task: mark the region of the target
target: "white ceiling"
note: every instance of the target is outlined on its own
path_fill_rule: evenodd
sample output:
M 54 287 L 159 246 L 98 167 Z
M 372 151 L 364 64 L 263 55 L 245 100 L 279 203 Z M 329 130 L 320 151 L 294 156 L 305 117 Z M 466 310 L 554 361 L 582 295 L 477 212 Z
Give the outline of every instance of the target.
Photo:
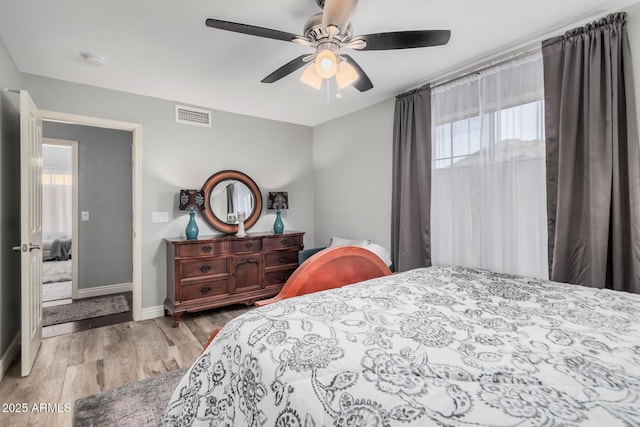
M 261 84 L 260 80 L 285 63 L 311 49 L 291 43 L 211 29 L 204 24 L 206 18 L 214 18 L 265 27 L 300 34 L 307 17 L 321 10 L 311 0 L 0 0 L 0 36 L 21 72 L 156 97 L 193 105 L 312 126 L 377 103 L 486 56 L 548 35 L 573 24 L 634 4 L 634 0 L 361 0 L 352 21 L 354 34 L 421 29 L 451 29 L 452 36 L 449 44 L 442 47 L 389 51 L 351 52 L 352 56 L 367 73 L 374 85 L 372 90 L 361 94 L 353 88 L 344 89 L 342 99 L 335 98 L 335 89 L 315 91 L 299 81 L 300 70 L 273 84 Z M 104 57 L 106 62 L 101 68 L 83 63 L 79 51 L 88 51 Z

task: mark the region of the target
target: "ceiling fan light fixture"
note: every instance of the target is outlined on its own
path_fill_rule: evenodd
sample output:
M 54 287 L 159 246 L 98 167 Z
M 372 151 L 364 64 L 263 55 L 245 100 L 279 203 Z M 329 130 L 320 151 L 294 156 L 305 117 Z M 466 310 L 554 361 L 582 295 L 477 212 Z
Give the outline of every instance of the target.
M 263 38 L 294 43 L 312 48 L 314 53 L 310 55 L 301 55 L 285 64 L 260 81 L 264 83 L 273 83 L 308 65 L 300 79 L 306 84 L 319 90 L 322 85 L 322 80 L 328 80 L 327 89 L 332 78 L 336 77 L 336 86 L 345 87 L 352 84 L 355 89 L 361 92 L 366 92 L 374 87 L 366 73 L 354 59 L 340 52 L 344 49 L 352 49 L 364 51 L 381 51 L 403 49 L 410 49 L 446 45 L 449 41 L 451 30 L 421 30 L 382 32 L 354 36 L 351 20 L 359 0 L 314 0 L 324 11 L 311 15 L 304 25 L 302 35 L 246 24 L 210 18 L 205 21 L 206 27 Z M 341 58 L 347 59 L 348 64 L 340 66 Z
M 314 63 L 307 65 L 300 79 L 300 81 L 317 90 L 319 90 L 322 84 L 323 80 L 316 72 Z
M 358 73 L 354 67 L 345 60 L 344 60 L 339 63 L 337 72 L 335 76 L 338 87 L 342 89 L 356 82 L 360 77 Z
M 337 68 L 337 59 L 335 55 L 330 49 L 325 49 L 319 52 L 314 62 L 315 71 L 320 78 L 327 79 L 332 78 L 336 74 Z

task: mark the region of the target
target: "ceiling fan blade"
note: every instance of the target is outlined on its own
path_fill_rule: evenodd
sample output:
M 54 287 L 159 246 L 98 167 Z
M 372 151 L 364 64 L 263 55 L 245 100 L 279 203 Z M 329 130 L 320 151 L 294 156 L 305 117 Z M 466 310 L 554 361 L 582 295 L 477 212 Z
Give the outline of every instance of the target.
M 272 29 L 232 22 L 219 20 L 210 18 L 206 20 L 206 24 L 208 27 L 245 34 L 261 37 L 291 42 L 295 39 L 304 38 L 304 37 L 295 34 Z
M 357 4 L 357 0 L 325 0 L 323 7 L 322 24 L 325 28 L 329 26 L 334 26 L 342 30 L 346 30 L 351 20 Z
M 307 64 L 307 61 L 303 61 L 308 55 L 305 54 L 298 57 L 289 62 L 276 70 L 261 81 L 263 83 L 273 83 L 292 73 Z
M 366 45 L 361 51 L 403 49 L 436 46 L 447 44 L 450 38 L 451 32 L 448 30 L 421 30 L 417 31 L 406 31 L 382 33 L 375 33 L 356 37 L 365 41 Z
M 364 71 L 354 59 L 348 55 L 341 54 L 340 56 L 346 59 L 349 64 L 354 67 L 359 76 L 358 80 L 356 80 L 353 84 L 354 87 L 361 92 L 367 91 L 373 88 L 373 85 L 366 73 Z

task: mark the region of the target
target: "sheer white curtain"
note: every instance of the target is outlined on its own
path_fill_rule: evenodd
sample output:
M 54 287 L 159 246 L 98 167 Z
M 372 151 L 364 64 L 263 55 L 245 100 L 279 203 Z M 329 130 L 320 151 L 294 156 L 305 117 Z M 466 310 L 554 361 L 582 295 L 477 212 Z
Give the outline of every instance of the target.
M 542 56 L 536 53 L 432 89 L 432 154 L 431 243 L 433 264 L 451 264 L 490 269 L 500 272 L 521 274 L 544 278 L 548 277 L 543 87 Z
M 71 236 L 72 221 L 71 217 L 72 205 L 72 173 L 54 170 L 43 170 L 42 183 L 42 194 L 43 236 L 53 237 L 65 234 Z
M 236 183 L 233 188 L 234 192 L 234 208 L 236 213 L 240 212 L 244 212 L 247 218 L 253 209 L 253 198 L 252 194 L 248 188 L 244 184 L 240 183 Z

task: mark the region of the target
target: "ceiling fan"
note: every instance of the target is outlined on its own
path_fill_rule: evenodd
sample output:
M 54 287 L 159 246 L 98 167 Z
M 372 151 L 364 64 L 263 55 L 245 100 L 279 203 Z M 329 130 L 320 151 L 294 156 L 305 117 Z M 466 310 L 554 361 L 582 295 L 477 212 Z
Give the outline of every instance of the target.
M 351 56 L 341 52 L 346 48 L 363 51 L 403 49 L 443 45 L 448 43 L 450 36 L 450 30 L 427 30 L 391 32 L 354 36 L 350 22 L 357 4 L 357 0 L 314 0 L 324 11 L 311 16 L 304 25 L 303 35 L 299 35 L 262 27 L 213 19 L 206 19 L 206 25 L 213 28 L 294 43 L 315 48 L 315 53 L 299 56 L 276 70 L 263 79 L 261 83 L 272 83 L 277 81 L 308 64 L 301 77 L 301 81 L 317 89 L 321 87 L 323 81 L 334 77 L 340 89 L 352 85 L 362 93 L 374 87 L 367 75 Z

